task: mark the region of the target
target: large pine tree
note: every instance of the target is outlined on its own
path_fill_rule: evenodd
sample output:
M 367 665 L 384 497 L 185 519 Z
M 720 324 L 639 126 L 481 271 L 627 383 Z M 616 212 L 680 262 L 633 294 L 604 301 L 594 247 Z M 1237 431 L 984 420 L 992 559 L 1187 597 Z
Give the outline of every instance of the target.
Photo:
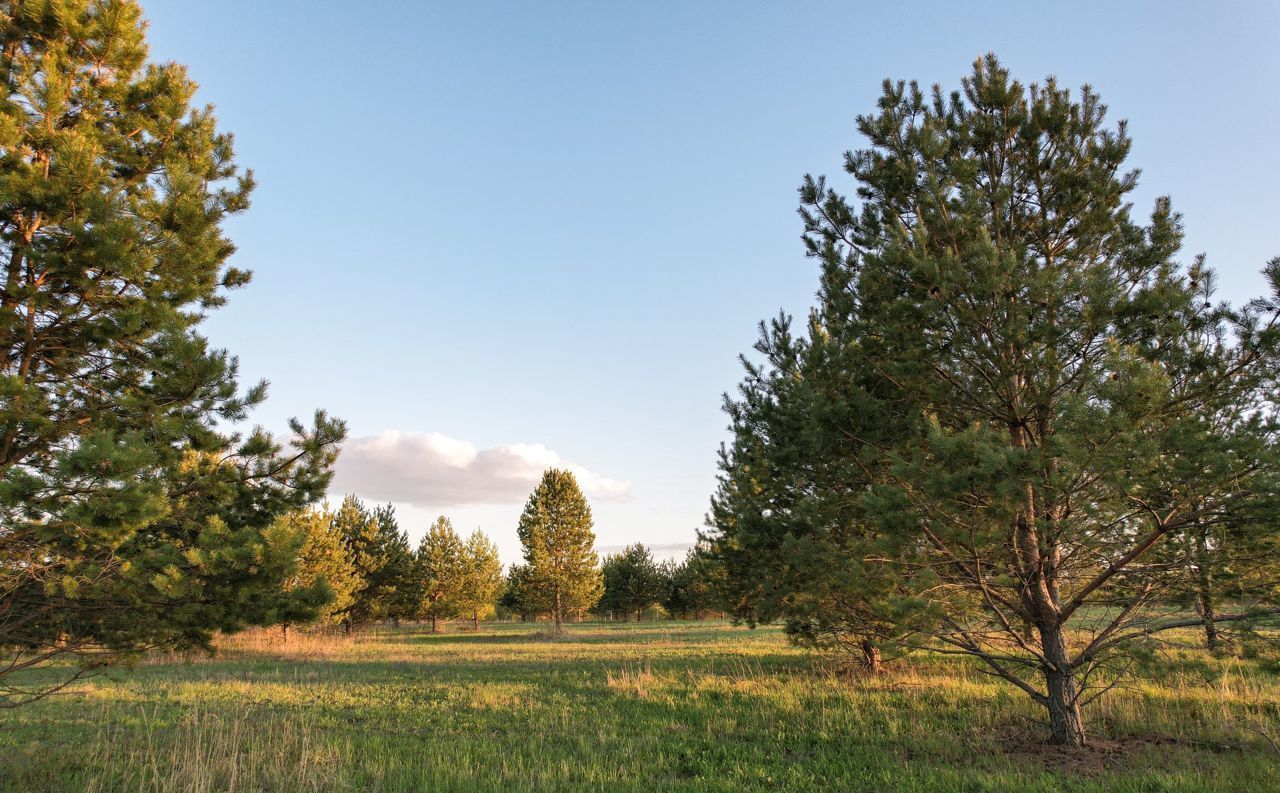
M 240 422 L 266 395 L 265 383 L 240 391 L 234 358 L 209 346 L 196 331 L 207 312 L 223 304 L 227 290 L 247 284 L 250 274 L 226 264 L 234 249 L 222 231 L 225 219 L 246 209 L 253 178 L 235 165 L 231 136 L 217 129 L 211 108 L 192 106 L 196 86 L 179 64 L 148 64 L 141 10 L 130 0 L 0 1 L 0 434 L 0 647 L 12 655 L 4 675 L 71 654 L 90 667 L 145 648 L 205 646 L 214 631 L 307 618 L 323 598 L 322 588 L 283 590 L 303 537 L 271 526 L 276 518 L 323 495 L 343 427 L 319 413 L 311 430 L 293 421 L 293 448 L 283 450 L 264 429 L 242 436 L 219 429 Z M 23 701 L 22 691 L 6 689 L 0 703 Z
M 1170 616 L 1166 608 L 1194 586 L 1187 576 L 1218 564 L 1218 553 L 1193 556 L 1205 531 L 1248 531 L 1238 542 L 1261 564 L 1277 570 L 1276 547 L 1260 540 L 1275 523 L 1258 521 L 1276 491 L 1276 424 L 1267 391 L 1277 373 L 1279 260 L 1264 268 L 1272 295 L 1237 308 L 1213 300 L 1214 276 L 1199 258 L 1186 267 L 1176 262 L 1182 227 L 1167 198 L 1159 200 L 1145 225 L 1131 219 L 1126 199 L 1137 177 L 1123 168 L 1131 145 L 1123 122 L 1107 128 L 1104 107 L 1088 87 L 1075 96 L 1052 80 L 1025 87 L 987 56 L 951 95 L 887 81 L 876 112 L 857 121 L 870 146 L 846 157 L 861 207 L 808 177 L 800 191 L 808 252 L 823 266 L 820 297 L 804 337 L 794 338 L 785 317 L 764 330 L 760 346 L 766 362 L 750 367 L 739 398 L 728 402 L 735 432 L 713 509 L 717 546 L 743 613 L 760 606 L 821 628 L 821 610 L 837 608 L 855 635 L 973 657 L 1044 707 L 1052 740 L 1075 746 L 1087 740 L 1081 707 L 1119 679 L 1127 652 L 1165 630 L 1190 624 L 1235 622 L 1274 612 L 1275 603 L 1246 598 L 1230 611 Z
M 571 471 L 548 469 L 527 502 L 520 519 L 518 531 L 528 566 L 529 582 L 548 606 L 554 620 L 556 634 L 562 634 L 566 614 L 589 610 L 597 603 L 603 591 L 599 560 L 594 548 L 595 539 L 591 510 Z

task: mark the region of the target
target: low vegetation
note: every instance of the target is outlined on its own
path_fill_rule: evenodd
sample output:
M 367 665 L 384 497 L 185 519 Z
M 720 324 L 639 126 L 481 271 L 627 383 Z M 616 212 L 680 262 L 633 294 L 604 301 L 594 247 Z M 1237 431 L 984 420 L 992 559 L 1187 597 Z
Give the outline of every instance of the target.
M 131 670 L 114 670 L 70 692 L 2 714 L 0 788 L 28 790 L 325 790 L 777 790 L 1190 791 L 1275 789 L 1280 755 L 1273 743 L 1280 735 L 1280 677 L 1262 661 L 1218 659 L 1199 649 L 1182 650 L 1150 663 L 1134 681 L 1094 706 L 1094 746 L 1077 752 L 1046 746 L 1035 737 L 1035 703 L 980 670 L 974 660 L 927 657 L 889 664 L 889 675 L 851 673 L 789 644 L 779 629 L 735 627 L 720 621 L 575 624 L 566 639 L 548 640 L 533 625 L 489 623 L 482 630 L 435 634 L 425 625 L 341 635 L 299 635 L 282 644 L 278 631 L 260 630 L 221 639 L 214 659 L 152 658 Z

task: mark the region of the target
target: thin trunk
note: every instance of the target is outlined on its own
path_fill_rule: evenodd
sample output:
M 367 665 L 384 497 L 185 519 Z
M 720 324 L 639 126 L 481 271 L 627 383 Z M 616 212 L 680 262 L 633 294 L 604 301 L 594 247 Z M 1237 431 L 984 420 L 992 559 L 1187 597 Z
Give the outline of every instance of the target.
M 430 617 L 431 625 L 431 631 L 433 634 L 439 632 L 438 627 L 437 615 L 433 615 Z
M 863 640 L 860 644 L 860 648 L 863 655 L 863 662 L 868 672 L 872 674 L 880 674 L 883 670 L 880 649 L 872 640 Z
M 479 626 L 479 622 L 478 609 L 473 611 L 473 630 L 478 632 Z
M 287 643 L 288 639 L 288 631 L 289 627 L 287 623 L 284 623 L 280 625 L 281 629 L 282 643 Z
M 1199 593 L 1200 603 L 1200 610 L 1204 629 L 1206 649 L 1215 653 L 1219 648 L 1219 638 L 1216 626 L 1216 613 L 1211 593 L 1205 588 Z
M 1212 589 L 1211 573 L 1206 540 L 1202 533 L 1196 536 L 1197 599 L 1204 630 L 1206 649 L 1215 653 L 1219 647 L 1219 639 L 1216 627 L 1216 612 Z
M 1046 705 L 1049 717 L 1052 743 L 1073 747 L 1083 747 L 1087 740 L 1079 706 L 1075 669 L 1071 666 L 1064 635 L 1060 626 L 1040 627 L 1044 657 L 1050 664 L 1044 668 L 1047 690 Z
M 555 592 L 554 607 L 555 633 L 558 635 L 563 633 L 563 616 L 561 592 L 558 587 Z

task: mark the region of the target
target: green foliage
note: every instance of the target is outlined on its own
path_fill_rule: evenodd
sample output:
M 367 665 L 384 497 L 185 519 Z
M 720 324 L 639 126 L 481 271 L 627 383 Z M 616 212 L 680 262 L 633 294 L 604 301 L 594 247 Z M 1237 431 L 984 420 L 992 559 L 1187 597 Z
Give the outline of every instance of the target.
M 478 529 L 469 536 L 462 549 L 461 585 L 456 599 L 461 614 L 470 615 L 477 626 L 480 619 L 492 613 L 503 584 L 503 573 L 497 545 L 486 535 Z
M 262 428 L 241 436 L 221 429 L 241 422 L 266 396 L 265 382 L 240 391 L 235 358 L 210 347 L 196 331 L 206 312 L 224 304 L 226 291 L 249 282 L 248 273 L 226 265 L 234 247 L 222 232 L 224 220 L 247 207 L 253 178 L 234 163 L 231 135 L 218 131 L 210 109 L 191 107 L 196 86 L 181 66 L 147 64 L 141 10 L 128 0 L 52 0 L 0 3 L 0 70 L 7 86 L 0 98 L 0 469 L 0 647 L 12 657 L 8 672 L 69 655 L 92 667 L 149 647 L 206 647 L 213 632 L 312 617 L 328 595 L 321 586 L 284 590 L 303 540 L 274 521 L 323 495 L 344 427 L 320 412 L 309 430 L 293 420 L 291 448 L 284 449 Z M 22 701 L 22 692 L 10 691 L 2 704 Z
M 787 316 L 765 327 L 737 399 L 726 400 L 734 431 L 712 510 L 713 538 L 735 614 L 747 619 L 783 617 L 802 641 L 914 647 L 971 655 L 1046 708 L 1053 740 L 1076 745 L 1086 738 L 1079 710 L 1151 635 L 1185 624 L 1159 608 L 1192 586 L 1187 537 L 1210 526 L 1240 532 L 1239 543 L 1213 540 L 1204 563 L 1221 570 L 1229 545 L 1246 548 L 1255 565 L 1275 571 L 1274 523 L 1276 423 L 1268 391 L 1276 373 L 1279 259 L 1264 269 L 1273 293 L 1239 308 L 1213 302 L 1214 276 L 1201 259 L 1180 266 L 1181 220 L 1162 197 L 1144 226 L 1132 221 L 1126 201 L 1137 176 L 1122 169 L 1131 144 L 1123 124 L 1104 126 L 1105 108 L 1087 87 L 1075 98 L 1052 80 L 1024 87 L 989 55 L 951 95 L 887 81 L 876 112 L 857 121 L 870 146 L 845 158 L 863 204 L 857 209 L 819 179 L 806 177 L 800 191 L 807 252 L 821 263 L 819 300 L 803 337 L 793 336 Z M 1275 601 L 1242 603 L 1243 612 L 1213 618 L 1224 622 L 1275 608 Z
M 603 589 L 598 557 L 594 549 L 595 538 L 591 511 L 572 473 L 566 470 L 548 469 L 527 502 L 520 519 L 518 531 L 528 566 L 529 584 L 547 604 L 559 632 L 567 614 L 590 610 L 600 599 Z
M 448 518 L 441 516 L 435 520 L 421 540 L 416 555 L 416 562 L 422 597 L 420 615 L 430 620 L 434 630 L 438 628 L 438 620 L 452 618 L 462 612 L 461 596 L 466 582 L 464 566 L 465 562 L 463 544 Z
M 361 583 L 353 594 L 351 604 L 341 614 L 341 619 L 348 628 L 386 619 L 403 619 L 415 617 L 421 603 L 421 591 L 415 561 L 407 537 L 399 528 L 390 504 L 370 511 L 354 496 L 349 495 L 343 500 L 333 520 Z
M 518 615 L 522 621 L 529 621 L 550 611 L 550 607 L 543 592 L 533 583 L 530 567 L 526 564 L 512 564 L 503 580 L 502 592 L 497 604 L 510 613 Z
M 624 616 L 634 613 L 638 621 L 645 610 L 661 601 L 668 589 L 668 581 L 653 558 L 651 552 L 642 544 L 637 543 L 618 553 L 606 557 L 601 566 L 604 593 L 594 608 L 598 613 Z
M 723 611 L 720 596 L 722 571 L 710 554 L 708 546 L 702 541 L 688 551 L 684 559 L 678 562 L 669 561 L 660 566 L 660 571 L 665 579 L 666 587 L 661 603 L 671 617 L 679 619 L 700 618 L 706 613 Z
M 300 532 L 305 537 L 300 549 L 296 572 L 286 585 L 286 589 L 308 588 L 323 584 L 331 592 L 331 600 L 316 614 L 316 621 L 325 624 L 339 623 L 344 613 L 354 604 L 356 593 L 362 588 L 364 581 L 348 551 L 343 535 L 336 521 L 336 514 L 326 506 L 313 508 L 285 516 L 278 521 L 282 528 Z

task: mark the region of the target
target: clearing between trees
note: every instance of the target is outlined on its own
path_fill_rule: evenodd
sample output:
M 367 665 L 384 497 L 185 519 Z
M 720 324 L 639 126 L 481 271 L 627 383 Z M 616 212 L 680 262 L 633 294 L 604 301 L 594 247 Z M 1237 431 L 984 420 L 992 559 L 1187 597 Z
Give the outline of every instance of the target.
M 1036 703 L 982 672 L 974 659 L 919 656 L 891 664 L 890 674 L 869 677 L 845 672 L 788 643 L 779 628 L 750 629 L 718 621 L 572 624 L 565 639 L 550 639 L 544 623 L 485 623 L 477 633 L 452 624 L 446 634 L 431 634 L 429 626 L 378 628 L 348 636 L 299 634 L 282 643 L 276 628 L 221 638 L 215 658 L 152 657 L 132 670 L 112 670 L 66 693 L 5 713 L 0 738 L 0 787 L 7 790 L 558 790 L 957 790 L 1020 791 L 1277 790 L 1279 681 L 1263 660 L 1219 659 L 1196 649 L 1177 650 L 1143 668 L 1133 681 L 1094 705 L 1094 744 L 1073 752 L 1043 744 Z

